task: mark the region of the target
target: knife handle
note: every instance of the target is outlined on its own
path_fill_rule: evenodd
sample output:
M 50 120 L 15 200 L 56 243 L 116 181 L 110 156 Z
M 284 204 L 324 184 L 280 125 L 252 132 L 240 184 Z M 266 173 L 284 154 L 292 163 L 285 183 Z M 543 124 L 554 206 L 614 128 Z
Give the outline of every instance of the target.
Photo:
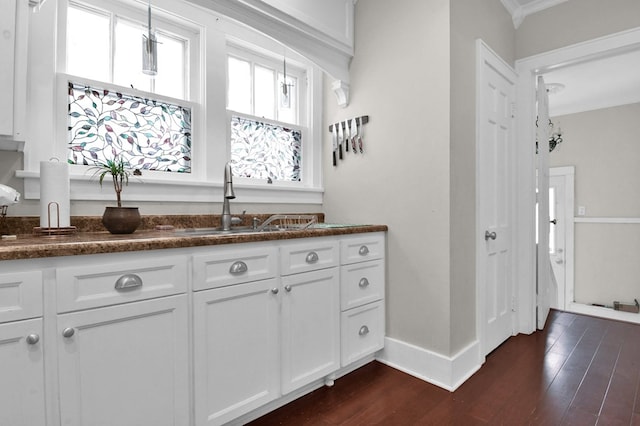
M 339 159 L 343 160 L 343 153 L 342 142 L 340 142 L 339 147 Z
M 336 151 L 335 149 L 332 153 L 333 155 L 332 154 L 333 160 L 333 166 L 337 166 L 337 162 Z

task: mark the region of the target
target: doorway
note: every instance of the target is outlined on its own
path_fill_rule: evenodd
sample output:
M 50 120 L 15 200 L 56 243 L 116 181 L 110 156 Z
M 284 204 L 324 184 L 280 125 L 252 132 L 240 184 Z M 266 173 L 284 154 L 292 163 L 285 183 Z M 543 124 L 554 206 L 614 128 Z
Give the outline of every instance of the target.
M 519 332 L 528 334 L 536 329 L 536 308 L 537 304 L 535 267 L 536 263 L 535 218 L 536 197 L 535 192 L 535 124 L 536 120 L 535 97 L 536 80 L 538 76 L 560 68 L 607 57 L 622 53 L 640 49 L 640 28 L 637 28 L 559 49 L 516 61 L 516 70 L 519 76 L 517 96 L 518 100 L 517 155 L 517 174 L 518 188 L 516 210 L 518 220 L 516 232 L 518 249 L 516 283 L 517 281 L 518 307 L 517 319 Z M 571 302 L 573 296 L 565 291 L 565 306 Z

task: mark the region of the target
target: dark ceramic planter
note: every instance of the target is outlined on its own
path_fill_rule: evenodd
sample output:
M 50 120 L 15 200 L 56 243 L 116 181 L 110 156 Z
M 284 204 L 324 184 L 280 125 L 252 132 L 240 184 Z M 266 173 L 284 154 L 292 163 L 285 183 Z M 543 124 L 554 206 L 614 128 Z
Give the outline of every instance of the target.
M 134 232 L 141 223 L 141 218 L 138 207 L 106 207 L 102 219 L 102 223 L 109 232 L 113 234 L 129 234 Z

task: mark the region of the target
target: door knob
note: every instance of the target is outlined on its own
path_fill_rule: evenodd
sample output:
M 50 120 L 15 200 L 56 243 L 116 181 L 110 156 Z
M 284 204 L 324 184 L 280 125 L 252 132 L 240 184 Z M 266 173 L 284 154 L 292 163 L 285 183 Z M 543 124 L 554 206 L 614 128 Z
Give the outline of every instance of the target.
M 554 225 L 557 225 L 557 219 L 552 219 L 554 220 L 550 220 L 550 223 Z
M 497 237 L 497 235 L 495 231 L 493 232 L 489 232 L 488 230 L 486 231 L 485 232 L 485 240 L 490 240 L 488 239 L 495 240 Z
M 556 258 L 555 263 L 559 264 L 563 264 L 563 260 L 561 259 L 557 259 Z

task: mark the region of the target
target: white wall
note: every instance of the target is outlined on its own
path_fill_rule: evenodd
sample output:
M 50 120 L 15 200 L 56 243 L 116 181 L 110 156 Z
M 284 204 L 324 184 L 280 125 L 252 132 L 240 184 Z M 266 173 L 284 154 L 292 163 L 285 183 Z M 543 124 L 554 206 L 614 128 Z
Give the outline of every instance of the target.
M 640 157 L 640 144 L 638 140 L 640 133 L 640 103 L 555 117 L 553 116 L 554 126 L 560 126 L 563 132 L 563 143 L 550 156 L 551 166 L 575 165 L 575 212 L 578 206 L 585 206 L 587 218 L 640 218 L 640 198 L 638 194 L 640 171 L 638 164 Z M 632 301 L 640 296 L 640 286 L 637 281 L 640 274 L 640 264 L 637 260 L 640 253 L 640 224 L 575 223 L 575 302 L 588 304 L 595 303 L 611 305 L 613 301 Z

